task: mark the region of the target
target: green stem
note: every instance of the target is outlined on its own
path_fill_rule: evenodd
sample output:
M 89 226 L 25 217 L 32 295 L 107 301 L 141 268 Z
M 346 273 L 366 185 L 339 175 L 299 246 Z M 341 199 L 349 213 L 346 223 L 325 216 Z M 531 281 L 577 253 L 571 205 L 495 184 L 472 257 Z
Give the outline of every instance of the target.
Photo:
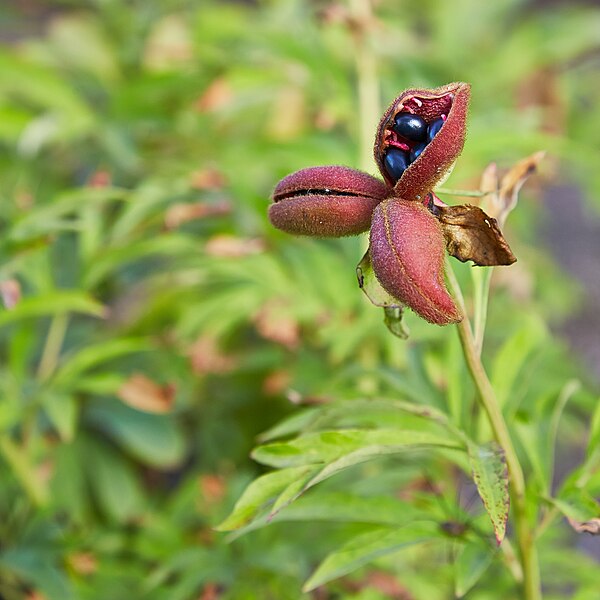
M 479 355 L 481 355 L 487 319 L 487 313 L 490 283 L 493 270 L 482 268 L 473 268 L 471 271 L 474 289 L 474 330 L 475 344 Z
M 371 0 L 349 0 L 349 4 L 356 26 L 353 30 L 354 38 L 359 108 L 360 138 L 360 168 L 367 171 L 371 170 L 373 163 L 372 151 L 373 139 L 373 133 L 377 126 L 377 120 L 380 113 L 380 99 L 375 56 L 369 38 L 369 32 L 373 18 Z
M 465 197 L 473 197 L 480 198 L 486 196 L 492 192 L 485 192 L 477 190 L 469 190 L 453 189 L 440 187 L 440 188 L 435 189 L 436 194 L 439 193 L 449 195 Z
M 463 351 L 468 368 L 479 394 L 481 404 L 486 413 L 495 438 L 504 450 L 509 476 L 510 491 L 515 520 L 515 527 L 523 573 L 523 590 L 525 600 L 541 600 L 541 587 L 538 561 L 533 532 L 528 519 L 524 475 L 505 421 L 496 399 L 494 390 L 484 369 L 471 327 L 466 315 L 463 297 L 457 280 L 451 268 L 447 268 L 447 272 L 450 288 L 466 317 L 457 326 Z

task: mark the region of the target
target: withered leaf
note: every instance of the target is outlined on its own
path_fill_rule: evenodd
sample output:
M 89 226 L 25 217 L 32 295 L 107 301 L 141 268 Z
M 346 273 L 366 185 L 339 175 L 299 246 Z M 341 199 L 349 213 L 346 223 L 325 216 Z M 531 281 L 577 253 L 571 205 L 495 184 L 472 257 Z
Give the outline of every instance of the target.
M 578 533 L 588 533 L 592 535 L 600 535 L 600 518 L 596 518 L 586 521 L 581 522 L 570 518 L 567 519 L 572 528 Z
M 160 385 L 142 374 L 136 373 L 131 376 L 121 387 L 117 392 L 117 396 L 121 401 L 135 409 L 146 412 L 158 414 L 166 413 L 170 411 L 175 400 L 175 388 L 173 384 Z
M 367 251 L 357 266 L 356 271 L 359 286 L 367 297 L 375 306 L 387 308 L 403 308 L 403 304 L 386 291 L 381 285 L 377 279 L 373 270 L 371 259 L 369 250 Z
M 501 232 L 495 219 L 489 216 L 481 208 L 470 205 L 458 205 L 456 206 L 436 206 L 436 213 L 443 229 L 447 249 L 450 254 L 463 262 L 471 260 L 479 266 L 509 265 L 517 261 Z
M 403 317 L 404 305 L 398 300 L 385 291 L 375 276 L 372 265 L 369 251 L 367 251 L 360 262 L 357 266 L 356 270 L 359 286 L 371 302 L 376 306 L 383 307 L 384 313 L 384 323 L 391 333 L 402 339 L 407 339 L 410 333 L 403 321 Z
M 545 156 L 545 152 L 539 151 L 517 162 L 502 178 L 498 183 L 497 172 L 495 165 L 489 165 L 485 172 L 486 178 L 482 177 L 481 190 L 489 193 L 484 200 L 484 207 L 492 217 L 496 218 L 501 227 L 504 223 L 508 215 L 516 206 L 520 189 L 529 177 L 534 173 Z
M 0 297 L 6 309 L 11 310 L 17 305 L 21 298 L 21 284 L 15 279 L 8 279 L 0 282 Z

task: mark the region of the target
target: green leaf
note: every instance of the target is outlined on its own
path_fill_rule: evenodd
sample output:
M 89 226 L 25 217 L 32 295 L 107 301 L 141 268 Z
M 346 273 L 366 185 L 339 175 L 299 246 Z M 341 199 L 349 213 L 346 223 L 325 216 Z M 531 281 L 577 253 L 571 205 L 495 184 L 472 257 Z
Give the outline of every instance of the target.
M 415 520 L 425 518 L 426 512 L 394 497 L 382 496 L 373 496 L 363 497 L 346 492 L 324 491 L 320 489 L 318 493 L 308 494 L 282 508 L 277 514 L 269 513 L 255 519 L 236 533 L 237 537 L 254 530 L 259 529 L 273 522 L 303 521 L 312 522 L 317 521 L 367 523 L 385 525 L 403 525 Z
M 249 484 L 235 505 L 230 515 L 215 528 L 219 531 L 231 531 L 239 528 L 246 524 L 252 519 L 287 486 L 298 480 L 303 481 L 307 474 L 311 472 L 311 467 L 294 467 L 272 472 L 261 476 Z
M 600 510 L 600 503 L 588 494 L 585 490 L 579 489 L 570 489 L 561 493 L 561 498 L 554 498 L 549 500 L 565 517 L 581 522 L 597 518 Z
M 69 442 L 73 440 L 76 431 L 79 412 L 79 405 L 76 398 L 72 395 L 53 392 L 49 391 L 43 395 L 42 404 L 48 418 L 64 442 Z
M 68 580 L 58 565 L 58 561 L 44 545 L 45 540 L 35 540 L 31 540 L 32 546 L 26 546 L 6 549 L 0 556 L 0 567 L 8 569 L 26 583 L 37 588 L 50 600 L 70 600 L 73 596 Z
M 304 476 L 290 483 L 278 496 L 269 514 L 269 518 L 273 518 L 280 510 L 288 505 L 301 495 L 307 488 L 307 482 L 311 477 L 315 470 L 310 468 Z
M 122 523 L 127 522 L 139 517 L 145 508 L 145 502 L 143 493 L 134 471 L 128 463 L 126 458 L 113 450 L 106 444 L 89 440 L 85 448 L 87 472 L 87 477 L 99 505 L 107 516 L 117 522 Z
M 332 462 L 352 454 L 348 459 L 348 466 L 382 455 L 391 454 L 409 449 L 428 447 L 440 447 L 460 449 L 461 445 L 452 439 L 426 432 L 384 428 L 375 430 L 350 429 L 329 431 L 308 434 L 290 441 L 273 443 L 258 447 L 252 454 L 253 459 L 264 464 L 280 468 Z M 340 465 L 340 470 L 347 467 Z M 362 451 L 354 455 L 358 450 Z
M 401 307 L 384 307 L 384 323 L 390 332 L 401 339 L 408 339 L 410 332 L 409 330 L 403 321 L 403 313 L 404 309 Z
M 472 443 L 468 443 L 468 453 L 474 481 L 481 498 L 492 523 L 498 545 L 504 539 L 509 508 L 508 472 L 505 459 L 504 450 L 497 444 L 493 442 L 482 446 L 478 446 Z
M 9 436 L 6 434 L 0 436 L 0 453 L 10 466 L 14 475 L 19 481 L 33 503 L 39 506 L 45 505 L 48 500 L 48 490 L 45 481 L 41 478 L 34 465 L 24 450 L 15 444 Z
M 458 548 L 457 554 L 453 562 L 455 579 L 455 594 L 458 599 L 465 596 L 477 583 L 489 567 L 498 551 L 482 540 L 478 538 L 473 540 L 468 540 Z
M 384 323 L 391 333 L 402 339 L 407 339 L 409 336 L 409 330 L 402 321 L 404 305 L 400 301 L 389 294 L 381 285 L 377 279 L 373 270 L 369 251 L 367 251 L 358 265 L 356 271 L 359 286 L 370 301 L 376 306 L 384 308 Z
M 83 286 L 87 289 L 96 286 L 113 271 L 118 271 L 131 262 L 145 258 L 162 256 L 169 257 L 182 257 L 198 251 L 197 242 L 185 236 L 176 234 L 162 234 L 150 238 L 128 243 L 120 246 L 106 248 L 87 265 L 83 278 Z
M 411 524 L 398 528 L 381 527 L 355 537 L 340 548 L 327 556 L 303 587 L 303 592 L 308 592 L 332 580 L 347 574 L 378 558 L 412 545 L 428 542 L 440 538 L 440 533 L 435 523 L 420 522 Z
M 356 269 L 359 286 L 367 297 L 375 306 L 387 308 L 403 308 L 402 303 L 387 292 L 380 284 L 373 270 L 369 251 L 367 251 L 361 260 Z
M 97 317 L 105 317 L 106 313 L 104 306 L 85 293 L 78 291 L 57 291 L 39 296 L 22 299 L 12 310 L 0 310 L 0 327 L 28 318 L 63 314 L 74 312 Z
M 309 442 L 307 446 L 309 460 L 314 462 L 313 450 L 318 452 L 318 440 L 325 441 L 325 447 L 321 448 L 323 456 L 328 456 L 329 462 L 313 477 L 309 476 L 302 481 L 295 481 L 284 490 L 276 502 L 272 514 L 280 510 L 295 500 L 306 491 L 321 482 L 347 469 L 375 458 L 404 452 L 408 450 L 426 447 L 441 447 L 461 450 L 461 446 L 452 440 L 431 433 L 416 431 L 378 429 L 380 430 L 343 430 L 339 432 L 325 432 L 305 436 L 288 443 L 272 444 L 257 448 L 253 454 L 255 459 L 258 452 L 261 461 L 272 465 L 280 460 L 282 452 L 285 457 L 283 461 L 298 460 L 303 464 L 301 457 L 288 453 L 298 451 L 298 446 L 290 448 L 290 445 L 300 441 L 304 444 L 308 438 Z M 332 443 L 336 446 L 333 450 L 328 446 Z M 335 434 L 344 433 L 343 439 Z M 309 443 L 311 439 L 316 440 L 314 444 Z M 356 450 L 348 451 L 352 447 L 356 447 Z M 274 450 L 274 455 L 268 455 Z
M 595 451 L 600 449 L 600 399 L 599 399 L 595 410 L 591 420 L 590 432 L 588 445 L 587 450 L 587 455 L 588 457 L 592 456 Z
M 125 355 L 151 351 L 153 347 L 150 339 L 140 338 L 112 338 L 107 341 L 85 346 L 80 350 L 68 356 L 53 378 L 53 386 L 78 389 L 81 384 L 85 388 L 85 378 L 81 375 L 86 371 L 96 367 L 102 363 Z
M 29 239 L 47 235 L 54 232 L 77 227 L 77 223 L 69 216 L 79 211 L 84 207 L 88 209 L 93 206 L 97 206 L 117 200 L 123 201 L 128 199 L 130 191 L 117 188 L 99 188 L 85 187 L 67 191 L 54 198 L 52 202 L 27 213 L 13 225 L 9 232 L 9 239 L 19 243 Z
M 530 354 L 542 342 L 546 335 L 546 328 L 540 317 L 535 314 L 527 317 L 521 328 L 507 340 L 496 355 L 492 369 L 491 382 L 496 392 L 498 402 L 502 407 L 507 403 L 518 377 Z
M 268 442 L 275 439 L 288 436 L 299 433 L 307 428 L 316 420 L 323 411 L 319 408 L 309 408 L 294 413 L 285 419 L 261 434 L 258 439 L 262 443 Z
M 171 468 L 181 463 L 185 455 L 185 441 L 181 430 L 172 416 L 168 415 L 158 415 L 137 411 L 117 401 L 107 400 L 101 404 L 97 403 L 91 406 L 86 412 L 85 417 L 112 438 L 120 445 L 143 463 L 159 468 Z
M 577 380 L 571 380 L 566 382 L 561 391 L 558 398 L 553 407 L 549 424 L 545 451 L 539 452 L 547 455 L 547 461 L 549 466 L 545 484 L 546 484 L 546 492 L 551 495 L 551 481 L 556 477 L 555 468 L 555 455 L 560 422 L 562 415 L 567 403 L 581 388 L 581 383 Z M 538 423 L 538 430 L 541 428 Z

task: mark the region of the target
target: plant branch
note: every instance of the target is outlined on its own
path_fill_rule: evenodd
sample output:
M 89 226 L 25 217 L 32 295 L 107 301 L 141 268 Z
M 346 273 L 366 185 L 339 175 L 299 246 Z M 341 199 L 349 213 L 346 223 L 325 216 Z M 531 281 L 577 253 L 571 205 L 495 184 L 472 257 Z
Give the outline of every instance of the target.
M 360 168 L 367 171 L 371 170 L 373 161 L 372 155 L 373 133 L 377 125 L 377 116 L 380 112 L 380 99 L 375 56 L 370 41 L 369 33 L 373 22 L 373 16 L 371 0 L 349 0 L 353 23 L 352 31 L 354 39 L 359 108 L 360 138 Z
M 465 190 L 439 187 L 435 189 L 435 192 L 448 195 L 464 197 L 470 197 L 481 198 L 493 192 L 482 191 L 478 190 Z
M 493 270 L 482 268 L 472 268 L 471 273 L 474 290 L 474 331 L 475 345 L 479 355 L 481 355 L 487 319 L 487 312 L 490 283 Z
M 483 366 L 470 323 L 466 316 L 464 300 L 457 280 L 452 269 L 448 267 L 447 272 L 450 288 L 465 316 L 461 322 L 457 325 L 462 348 L 468 368 L 478 391 L 480 401 L 486 413 L 495 438 L 504 450 L 508 470 L 512 504 L 515 518 L 515 526 L 523 574 L 524 599 L 529 600 L 539 600 L 541 596 L 539 568 L 533 533 L 528 519 L 525 492 L 525 482 L 523 472 L 505 421 L 496 399 L 494 390 Z

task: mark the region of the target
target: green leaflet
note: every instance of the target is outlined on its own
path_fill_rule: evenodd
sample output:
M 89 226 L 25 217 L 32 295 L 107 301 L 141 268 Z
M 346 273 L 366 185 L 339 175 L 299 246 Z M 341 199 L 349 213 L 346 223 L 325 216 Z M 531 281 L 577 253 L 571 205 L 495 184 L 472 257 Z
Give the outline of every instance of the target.
M 250 521 L 271 501 L 283 490 L 289 485 L 306 475 L 312 469 L 304 467 L 284 469 L 263 475 L 249 484 L 235 505 L 230 515 L 215 528 L 219 531 L 229 531 L 237 529 L 245 525 Z
M 456 556 L 453 562 L 454 566 L 455 582 L 455 594 L 458 599 L 467 594 L 477 583 L 485 573 L 491 564 L 497 552 L 490 544 L 481 539 L 474 539 L 460 545 Z
M 348 466 L 381 455 L 430 446 L 439 446 L 447 448 L 462 448 L 459 444 L 451 438 L 420 431 L 406 431 L 394 429 L 362 430 L 349 429 L 345 430 L 327 431 L 305 435 L 287 442 L 273 443 L 258 447 L 252 455 L 255 460 L 264 464 L 275 467 L 288 467 L 332 462 L 357 451 L 362 451 L 361 460 L 350 458 Z
M 492 522 L 497 542 L 501 543 L 505 535 L 509 509 L 508 473 L 503 450 L 498 444 L 493 442 L 482 446 L 478 446 L 472 443 L 468 443 L 468 453 L 474 481 L 480 496 Z
M 440 532 L 435 523 L 427 522 L 419 522 L 396 528 L 379 527 L 369 532 L 355 537 L 340 548 L 327 556 L 303 587 L 303 591 L 308 592 L 325 583 L 346 574 L 375 559 L 412 545 L 428 542 L 440 537 Z

